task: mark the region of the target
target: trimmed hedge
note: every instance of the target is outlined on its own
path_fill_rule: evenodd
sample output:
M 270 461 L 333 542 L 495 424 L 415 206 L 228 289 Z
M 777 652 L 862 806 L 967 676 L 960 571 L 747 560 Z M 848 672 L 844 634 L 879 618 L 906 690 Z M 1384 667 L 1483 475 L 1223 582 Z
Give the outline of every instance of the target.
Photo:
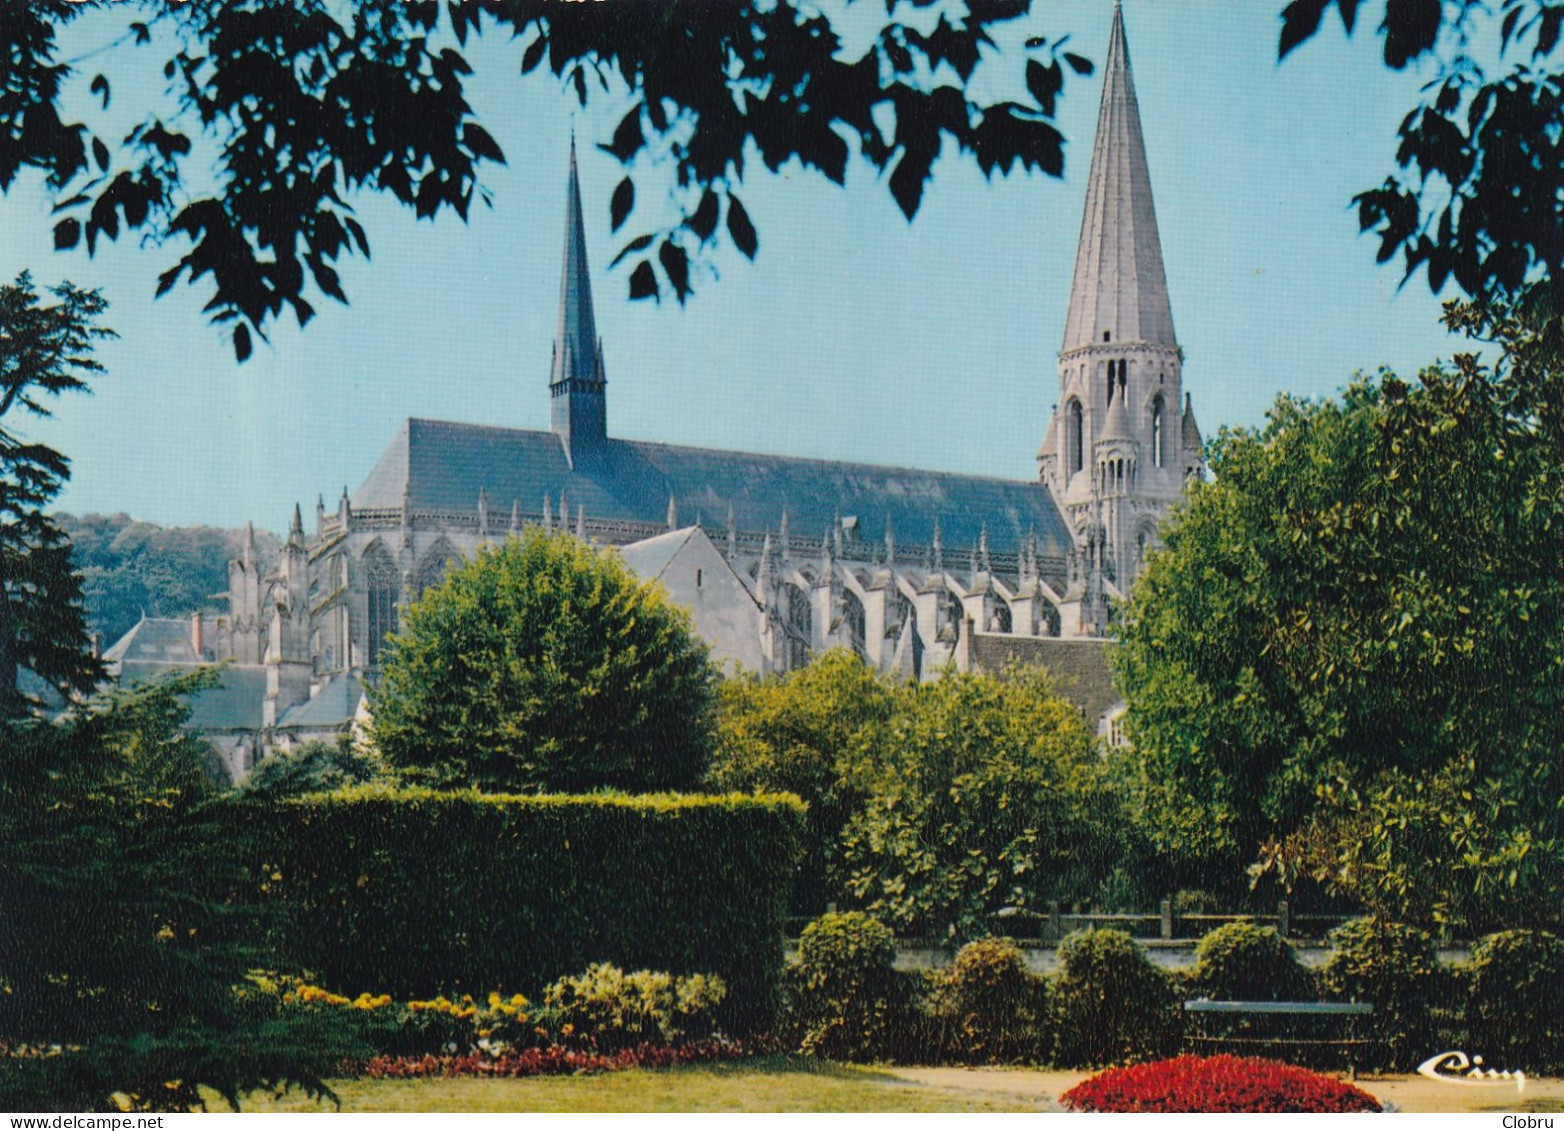
M 798 960 L 789 966 L 789 1023 L 801 1054 L 855 1062 L 904 1059 L 911 1046 L 917 983 L 895 971 L 896 943 L 892 929 L 863 911 L 829 912 L 808 924 L 800 935 Z
M 1430 1051 L 1451 1046 L 1440 1043 L 1434 1024 L 1432 1007 L 1449 976 L 1441 969 L 1432 937 L 1419 928 L 1374 917 L 1354 919 L 1329 932 L 1334 950 L 1319 975 L 1322 988 L 1332 999 L 1370 1002 L 1375 1007 L 1366 1027 L 1376 1040 L 1356 1059 L 1359 1068 L 1412 1071 Z
M 681 974 L 718 974 L 729 986 L 721 1020 L 737 1035 L 768 1025 L 775 1009 L 783 960 L 783 926 L 802 826 L 802 804 L 792 795 L 521 796 L 365 788 L 271 804 L 235 801 L 234 813 L 283 913 L 277 944 L 279 963 L 308 971 L 333 989 L 416 996 L 442 992 L 536 989 L 597 962 Z
M 1511 930 L 1488 935 L 1478 943 L 1464 972 L 1468 996 L 1465 1014 L 1471 1051 L 1483 1054 L 1487 1066 L 1494 1069 L 1519 1069 L 1534 1075 L 1564 1073 L 1564 939 L 1545 931 Z
M 1061 1066 L 1091 1066 L 1167 1055 L 1176 1049 L 1183 1034 L 1183 1014 L 1174 977 L 1154 964 L 1142 947 L 1124 931 L 1089 927 L 1069 934 L 1058 949 L 1059 970 L 1051 985 L 1056 1037 L 1055 1062 Z
M 1261 1001 L 1272 1000 L 1289 1001 L 1314 1000 L 1318 993 L 1312 972 L 1302 964 L 1290 943 L 1274 928 L 1240 920 L 1216 928 L 1201 938 L 1196 949 L 1196 962 L 1190 973 L 1191 982 L 1198 993 L 1216 1000 Z
M 965 943 L 950 967 L 933 974 L 928 1012 L 935 1031 L 934 1050 L 942 1063 L 989 1064 L 1037 1063 L 1046 1058 L 1053 1043 L 1048 981 L 1027 968 L 1024 955 L 1013 939 L 989 938 Z

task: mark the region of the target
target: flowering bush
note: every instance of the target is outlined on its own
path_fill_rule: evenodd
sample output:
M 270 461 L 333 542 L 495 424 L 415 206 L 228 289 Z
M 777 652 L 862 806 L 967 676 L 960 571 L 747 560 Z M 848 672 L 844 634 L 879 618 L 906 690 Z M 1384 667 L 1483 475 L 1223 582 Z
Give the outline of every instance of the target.
M 277 996 L 285 1010 L 314 1016 L 321 1026 L 339 1025 L 373 1049 L 394 1058 L 483 1056 L 498 1059 L 559 1044 L 598 1053 L 661 1044 L 671 1046 L 718 1037 L 714 1014 L 727 992 L 723 980 L 711 975 L 676 976 L 656 971 L 623 972 L 613 965 L 593 965 L 582 975 L 562 978 L 547 988 L 539 1005 L 520 994 L 489 993 L 482 1003 L 471 995 L 395 1001 L 389 994 L 362 993 L 353 998 L 306 982 L 270 975 L 254 979 L 259 991 Z
M 709 975 L 674 976 L 663 972 L 641 970 L 628 974 L 611 964 L 593 964 L 583 974 L 559 979 L 543 992 L 545 1022 L 561 1036 L 588 1042 L 603 1050 L 639 1045 L 659 1038 L 664 1044 L 674 1044 L 686 1037 L 699 1038 L 709 1036 L 715 1031 L 714 1011 L 727 994 L 723 980 Z
M 650 1069 L 665 1068 L 680 1064 L 741 1059 L 769 1050 L 770 1045 L 711 1039 L 674 1046 L 649 1042 L 624 1048 L 610 1054 L 553 1044 L 497 1055 L 475 1054 L 411 1057 L 377 1056 L 361 1064 L 343 1066 L 351 1073 L 374 1079 L 477 1077 L 519 1077 L 597 1073 L 635 1068 Z
M 1064 1093 L 1060 1100 L 1070 1109 L 1089 1112 L 1316 1113 L 1380 1112 L 1381 1107 L 1372 1096 L 1345 1082 L 1295 1066 L 1264 1060 L 1223 1055 L 1206 1058 L 1188 1056 L 1103 1071 Z

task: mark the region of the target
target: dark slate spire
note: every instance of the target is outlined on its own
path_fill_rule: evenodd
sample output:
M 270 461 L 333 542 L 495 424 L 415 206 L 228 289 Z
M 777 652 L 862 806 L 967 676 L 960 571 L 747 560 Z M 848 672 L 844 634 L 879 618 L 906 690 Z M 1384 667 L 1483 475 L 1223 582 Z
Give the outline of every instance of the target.
M 1144 142 L 1121 11 L 1116 4 L 1104 75 L 1103 88 L 1063 347 L 1066 352 L 1102 341 L 1103 332 L 1110 333 L 1112 342 L 1144 342 L 1172 347 L 1176 344 Z
M 606 437 L 606 380 L 601 344 L 595 325 L 574 138 L 572 135 L 559 311 L 550 385 L 552 401 L 552 430 L 561 437 L 571 461 L 598 448 Z

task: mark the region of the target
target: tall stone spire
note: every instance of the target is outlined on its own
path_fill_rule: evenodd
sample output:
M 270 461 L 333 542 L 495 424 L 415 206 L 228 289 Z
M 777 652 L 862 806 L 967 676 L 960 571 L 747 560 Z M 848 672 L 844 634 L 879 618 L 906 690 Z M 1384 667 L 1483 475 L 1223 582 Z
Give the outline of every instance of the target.
M 560 437 L 572 462 L 599 449 L 606 438 L 606 378 L 601 345 L 595 326 L 574 136 L 571 145 L 559 311 L 550 383 L 552 430 Z
M 1102 568 L 1120 595 L 1127 592 L 1147 552 L 1157 544 L 1159 522 L 1182 493 L 1192 465 L 1178 411 L 1182 398 L 1183 353 L 1176 339 L 1122 7 L 1115 5 L 1103 75 L 1103 86 L 1069 307 L 1058 364 L 1059 399 L 1038 455 L 1038 472 L 1073 531 L 1078 562 Z M 1100 628 L 1102 606 L 1082 611 L 1081 624 Z
M 1113 342 L 1141 342 L 1175 347 L 1173 324 L 1139 111 L 1123 23 L 1122 9 L 1116 4 L 1104 75 L 1102 94 L 1063 348 L 1067 352 L 1102 340 L 1105 332 Z

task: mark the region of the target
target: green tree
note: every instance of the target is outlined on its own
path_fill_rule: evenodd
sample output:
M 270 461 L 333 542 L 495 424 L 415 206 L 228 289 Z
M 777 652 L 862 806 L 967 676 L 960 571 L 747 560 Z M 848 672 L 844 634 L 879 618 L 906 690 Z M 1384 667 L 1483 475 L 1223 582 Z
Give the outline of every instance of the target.
M 369 249 L 368 234 L 349 205 L 354 194 L 383 193 L 426 218 L 448 209 L 464 217 L 475 198 L 488 199 L 479 180 L 484 163 L 505 160 L 466 98 L 468 40 L 493 33 L 514 41 L 523 73 L 546 69 L 585 107 L 593 90 L 629 97 L 631 106 L 604 147 L 627 168 L 610 206 L 616 232 L 633 209 L 637 182 L 673 178 L 684 217 L 671 227 L 626 238 L 630 297 L 690 293 L 690 258 L 726 235 L 746 257 L 757 254 L 757 234 L 736 191 L 756 158 L 773 173 L 793 161 L 841 185 L 853 150 L 877 170 L 909 219 L 947 140 L 989 174 L 1021 166 L 1062 174 L 1063 141 L 1052 120 L 1066 67 L 1088 74 L 1090 62 L 1037 35 L 1027 41 L 1024 64 L 1028 101 L 983 101 L 967 94 L 998 25 L 1028 13 L 1026 0 L 976 0 L 927 20 L 924 0 L 892 5 L 864 47 L 855 16 L 807 1 L 593 5 L 467 0 L 446 4 L 375 0 L 346 6 L 323 0 L 134 0 L 45 0 L 0 11 L 0 42 L 7 45 L 8 80 L 0 94 L 0 193 L 25 170 L 42 170 L 58 200 L 55 245 L 89 248 L 130 230 L 187 247 L 158 285 L 211 278 L 211 318 L 232 325 L 237 357 L 248 357 L 255 334 L 286 309 L 307 323 L 318 295 L 346 301 L 334 263 Z M 101 110 L 70 101 L 72 67 L 60 59 L 63 27 L 110 6 L 124 15 L 122 39 L 162 61 L 169 92 L 120 143 L 74 114 Z M 97 73 L 89 89 L 106 110 L 111 80 Z
M 1356 196 L 1361 227 L 1380 236 L 1379 261 L 1401 255 L 1408 277 L 1422 268 L 1436 293 L 1451 279 L 1472 298 L 1518 299 L 1532 284 L 1547 280 L 1555 309 L 1564 293 L 1564 216 L 1556 206 L 1564 187 L 1564 164 L 1557 159 L 1556 140 L 1564 120 L 1564 9 L 1549 0 L 1496 0 L 1492 3 L 1392 0 L 1371 4 L 1358 0 L 1291 0 L 1284 9 L 1279 51 L 1283 58 L 1315 35 L 1326 12 L 1333 8 L 1350 34 L 1365 11 L 1382 12 L 1383 60 L 1393 70 L 1429 62 L 1434 74 L 1400 126 L 1395 171 L 1382 185 Z
M 1315 403 L 1279 399 L 1263 429 L 1223 431 L 1209 453 L 1214 482 L 1195 485 L 1124 610 L 1116 659 L 1137 763 L 1136 790 L 1142 826 L 1165 850 L 1195 861 L 1234 863 L 1255 858 L 1288 881 L 1313 875 L 1397 921 L 1475 925 L 1556 918 L 1564 841 L 1564 772 L 1555 755 L 1564 734 L 1564 586 L 1555 567 L 1564 548 L 1564 505 L 1559 466 L 1563 368 L 1556 342 L 1509 316 L 1460 307 L 1450 321 L 1495 338 L 1503 356 L 1493 368 L 1466 354 L 1409 386 L 1390 374 L 1354 383 L 1340 399 Z
M 841 897 L 845 877 L 841 874 L 839 841 L 845 824 L 866 804 L 876 767 L 883 762 L 889 723 L 901 700 L 893 688 L 875 675 L 855 653 L 832 649 L 803 668 L 782 675 L 725 680 L 719 688 L 714 723 L 714 754 L 707 781 L 722 791 L 795 793 L 807 803 L 805 843 L 793 899 L 794 912 L 813 916 Z
M 352 737 L 344 735 L 334 742 L 310 741 L 291 749 L 274 751 L 253 768 L 240 785 L 239 792 L 246 797 L 277 799 L 332 791 L 353 786 L 389 782 L 391 778 L 388 768 L 377 752 L 355 750 Z
M 841 841 L 849 891 L 865 908 L 903 933 L 953 933 L 960 938 L 989 934 L 991 916 L 1006 906 L 1032 907 L 1045 900 L 1089 898 L 1117 863 L 1116 805 L 1094 743 L 1076 707 L 1055 693 L 1041 670 L 1021 668 L 996 676 L 947 674 L 936 682 L 905 687 L 866 806 L 848 822 Z
M 324 1074 L 354 1049 L 285 1019 L 264 996 L 240 992 L 250 969 L 272 964 L 261 946 L 267 925 L 239 826 L 229 819 L 207 771 L 208 746 L 185 730 L 184 696 L 213 681 L 205 674 L 123 692 L 90 702 L 60 722 L 28 720 L 0 724 L 6 763 L 0 784 L 0 1036 L 11 1048 L 65 1046 L 60 1056 L 0 1056 L 0 1105 L 10 1110 L 113 1110 L 116 1094 L 140 1109 L 185 1110 L 203 1103 L 199 1088 L 211 1088 L 233 1101 L 255 1089 L 297 1083 L 318 1095 Z
M 144 615 L 151 617 L 186 617 L 197 611 L 228 612 L 212 595 L 227 592 L 229 562 L 242 555 L 243 530 L 202 527 L 162 527 L 120 514 L 75 516 L 59 512 L 53 517 L 72 544 L 72 560 L 82 576 L 85 609 L 90 630 L 100 634 L 106 647 L 116 641 Z M 276 560 L 279 543 L 275 535 L 257 529 L 255 536 L 257 561 L 263 575 Z
M 80 577 L 72 567 L 70 542 L 47 510 L 69 479 L 69 460 L 58 451 L 28 439 L 19 429 L 18 417 L 49 417 L 49 401 L 63 393 L 86 390 L 88 380 L 102 368 L 92 356 L 94 343 L 112 334 L 98 322 L 106 304 L 99 295 L 63 283 L 43 299 L 25 271 L 13 284 L 0 286 L 0 722 L 26 713 L 35 703 L 17 684 L 24 668 L 67 697 L 88 693 L 102 676 L 101 666 L 90 656 Z
M 639 582 L 616 557 L 565 535 L 530 528 L 518 538 L 484 549 L 413 603 L 391 647 L 373 702 L 375 743 L 393 765 L 440 781 L 502 791 L 581 791 L 604 787 L 641 791 L 690 788 L 700 780 L 709 759 L 708 721 L 714 673 L 685 613 L 669 603 L 659 587 Z

